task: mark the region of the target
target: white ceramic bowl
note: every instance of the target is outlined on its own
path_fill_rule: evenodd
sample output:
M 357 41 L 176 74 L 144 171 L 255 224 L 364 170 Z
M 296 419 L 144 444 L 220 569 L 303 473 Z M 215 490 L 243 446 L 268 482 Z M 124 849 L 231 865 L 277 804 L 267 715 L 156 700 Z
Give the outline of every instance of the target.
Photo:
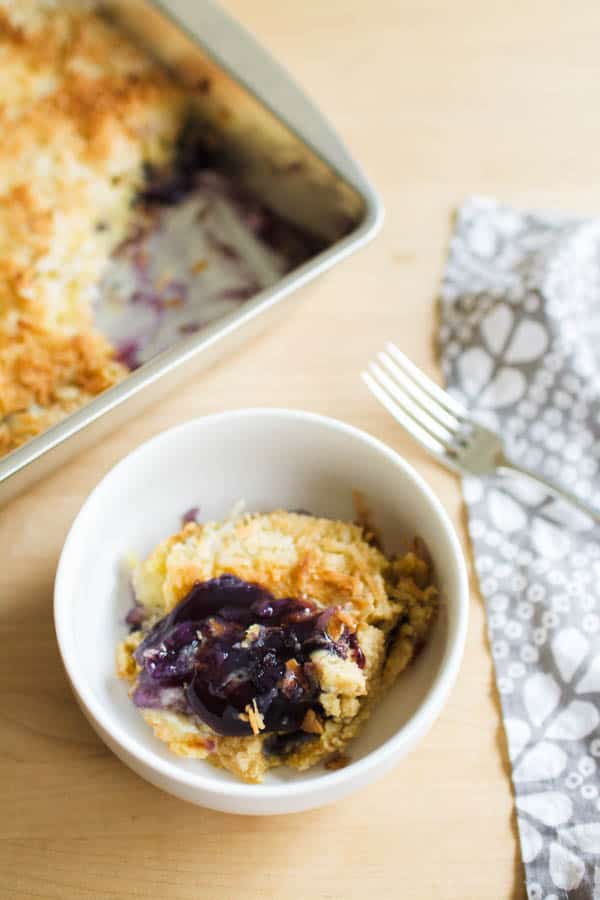
M 139 447 L 111 470 L 87 499 L 71 528 L 60 559 L 55 586 L 55 624 L 61 654 L 77 700 L 94 728 L 116 755 L 148 781 L 181 798 L 222 811 L 247 814 L 271 814 L 298 811 L 329 803 L 381 776 L 414 747 L 437 718 L 455 679 L 463 650 L 467 624 L 468 594 L 466 570 L 459 542 L 444 509 L 419 475 L 392 450 L 363 432 L 338 421 L 303 412 L 272 409 L 253 409 L 229 412 L 192 421 L 161 434 Z M 115 646 L 125 633 L 123 619 L 131 600 L 122 576 L 122 558 L 128 553 L 147 554 L 159 540 L 178 529 L 182 511 L 199 505 L 201 519 L 222 519 L 241 498 L 249 511 L 304 508 L 315 514 L 344 519 L 354 518 L 351 493 L 355 488 L 365 495 L 388 552 L 398 550 L 416 533 L 426 541 L 434 560 L 443 603 L 432 638 L 418 659 L 385 696 L 362 733 L 351 745 L 352 764 L 331 773 L 319 767 L 304 773 L 276 769 L 262 785 L 247 785 L 203 761 L 178 758 L 156 739 L 127 696 L 126 686 L 115 676 Z

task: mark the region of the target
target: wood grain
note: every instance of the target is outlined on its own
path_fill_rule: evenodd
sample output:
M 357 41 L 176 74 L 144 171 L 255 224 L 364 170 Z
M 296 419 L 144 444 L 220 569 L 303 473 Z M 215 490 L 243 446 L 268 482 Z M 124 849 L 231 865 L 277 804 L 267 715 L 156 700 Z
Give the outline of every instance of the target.
M 84 497 L 114 461 L 156 432 L 198 414 L 248 405 L 284 405 L 333 414 L 375 434 L 406 455 L 434 487 L 465 537 L 457 482 L 426 458 L 375 404 L 356 377 L 359 370 L 388 337 L 396 339 L 426 371 L 436 374 L 433 352 L 434 309 L 452 211 L 468 192 L 487 192 L 523 206 L 552 207 L 590 213 L 600 207 L 598 103 L 600 60 L 597 50 L 600 9 L 592 0 L 488 3 L 471 0 L 328 0 L 292 4 L 263 0 L 228 0 L 227 6 L 282 60 L 330 117 L 385 196 L 387 223 L 378 240 L 299 296 L 286 321 L 27 493 L 0 512 L 0 798 L 0 897 L 10 898 L 125 900 L 132 898 L 236 900 L 240 897 L 291 900 L 374 897 L 452 900 L 524 897 L 505 752 L 480 600 L 474 587 L 465 663 L 449 704 L 421 748 L 381 782 L 330 809 L 279 819 L 227 817 L 175 801 L 137 778 L 102 746 L 75 706 L 59 661 L 50 617 L 53 575 L 64 536 Z

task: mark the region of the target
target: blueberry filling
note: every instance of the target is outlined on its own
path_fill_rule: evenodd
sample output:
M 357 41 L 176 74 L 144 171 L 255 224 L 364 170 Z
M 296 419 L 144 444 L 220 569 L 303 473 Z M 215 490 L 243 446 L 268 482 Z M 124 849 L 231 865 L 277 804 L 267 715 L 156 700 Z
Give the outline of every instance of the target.
M 196 522 L 200 509 L 198 506 L 194 506 L 185 511 L 181 517 L 182 527 L 191 522 Z
M 298 732 L 309 709 L 320 711 L 318 700 L 320 689 L 311 655 L 316 649 L 325 649 L 342 658 L 350 658 L 363 667 L 364 659 L 354 632 L 339 620 L 328 630 L 335 608 L 319 609 L 312 602 L 291 598 L 277 599 L 262 587 L 227 574 L 208 581 L 196 583 L 184 599 L 152 628 L 135 652 L 135 658 L 142 669 L 132 698 L 138 707 L 168 709 L 196 716 L 220 735 L 243 736 L 254 733 L 247 710 L 254 708 L 262 720 L 261 732 L 281 734 Z
M 326 243 L 323 239 L 302 229 L 279 216 L 276 212 L 259 201 L 242 186 L 242 182 L 231 169 L 231 162 L 227 160 L 217 137 L 207 134 L 206 123 L 190 119 L 183 127 L 177 141 L 174 161 L 168 168 L 162 171 L 149 164 L 144 167 L 145 183 L 136 203 L 145 208 L 172 206 L 180 202 L 201 184 L 206 189 L 212 189 L 217 195 L 225 193 L 237 208 L 250 230 L 267 246 L 286 257 L 288 271 L 325 249 Z M 344 220 L 339 222 L 340 236 L 352 230 L 355 222 L 343 216 Z M 226 245 L 221 248 L 225 255 L 239 256 L 235 247 Z
M 149 616 L 149 611 L 143 606 L 136 603 L 129 611 L 125 619 L 126 624 L 130 626 L 130 632 L 139 631 Z

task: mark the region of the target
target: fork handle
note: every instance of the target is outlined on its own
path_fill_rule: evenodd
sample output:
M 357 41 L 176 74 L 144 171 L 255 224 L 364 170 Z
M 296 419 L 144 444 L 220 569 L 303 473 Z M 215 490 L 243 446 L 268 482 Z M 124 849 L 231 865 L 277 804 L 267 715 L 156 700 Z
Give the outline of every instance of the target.
M 569 491 L 539 475 L 534 471 L 522 465 L 517 463 L 506 457 L 502 456 L 498 463 L 497 471 L 501 474 L 508 474 L 515 472 L 544 487 L 552 494 L 561 499 L 569 503 L 587 515 L 596 523 L 600 523 L 600 511 L 580 499 L 573 492 Z

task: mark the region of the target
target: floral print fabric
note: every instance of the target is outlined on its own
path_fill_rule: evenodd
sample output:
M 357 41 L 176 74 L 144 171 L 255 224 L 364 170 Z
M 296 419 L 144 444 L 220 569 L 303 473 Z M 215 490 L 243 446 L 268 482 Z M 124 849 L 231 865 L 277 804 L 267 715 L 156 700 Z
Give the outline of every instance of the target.
M 488 615 L 489 632 L 511 761 L 521 848 L 530 900 L 600 898 L 600 527 L 523 478 L 465 479 L 463 483 L 477 572 Z M 478 419 L 502 433 L 509 455 L 568 487 L 600 508 L 600 221 L 518 212 L 484 198 L 473 198 L 459 211 L 443 283 L 439 337 L 442 363 L 449 390 L 477 414 Z

